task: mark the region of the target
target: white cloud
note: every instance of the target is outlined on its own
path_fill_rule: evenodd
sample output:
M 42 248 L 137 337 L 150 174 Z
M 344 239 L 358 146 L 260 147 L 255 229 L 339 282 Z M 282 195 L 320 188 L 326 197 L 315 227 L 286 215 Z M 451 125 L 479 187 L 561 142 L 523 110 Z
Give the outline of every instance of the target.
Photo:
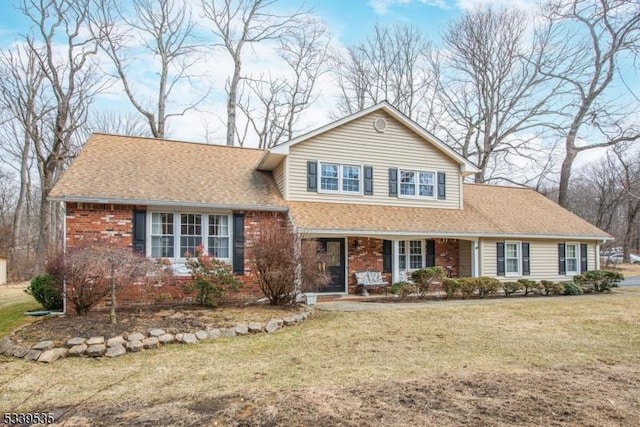
M 412 3 L 418 3 L 427 6 L 432 6 L 444 9 L 450 8 L 445 0 L 369 0 L 368 4 L 374 11 L 378 15 L 385 15 L 389 13 L 391 8 L 395 6 L 404 6 L 409 5 Z
M 538 0 L 456 0 L 456 6 L 461 9 L 465 10 L 474 9 L 478 7 L 487 5 L 491 5 L 499 7 L 506 7 L 519 9 L 526 10 L 532 10 L 538 6 Z

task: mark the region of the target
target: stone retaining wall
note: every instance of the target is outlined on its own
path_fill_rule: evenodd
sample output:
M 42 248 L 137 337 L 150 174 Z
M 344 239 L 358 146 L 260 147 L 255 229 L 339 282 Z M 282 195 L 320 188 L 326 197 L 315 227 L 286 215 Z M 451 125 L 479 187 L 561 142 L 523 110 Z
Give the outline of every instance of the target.
M 50 340 L 41 341 L 31 347 L 26 347 L 15 344 L 8 336 L 0 340 L 0 355 L 10 356 L 46 363 L 50 363 L 64 357 L 118 357 L 130 352 L 134 353 L 146 349 L 154 349 L 163 345 L 175 343 L 194 344 L 203 340 L 262 333 L 273 333 L 283 327 L 303 322 L 311 315 L 313 311 L 305 311 L 295 315 L 279 319 L 272 319 L 265 323 L 256 322 L 240 323 L 230 328 L 213 328 L 191 332 L 181 332 L 173 333 L 157 328 L 149 329 L 146 333 L 134 332 L 108 338 L 101 336 L 87 338 L 83 337 L 75 337 L 67 340 L 64 346 L 56 347 L 54 341 Z

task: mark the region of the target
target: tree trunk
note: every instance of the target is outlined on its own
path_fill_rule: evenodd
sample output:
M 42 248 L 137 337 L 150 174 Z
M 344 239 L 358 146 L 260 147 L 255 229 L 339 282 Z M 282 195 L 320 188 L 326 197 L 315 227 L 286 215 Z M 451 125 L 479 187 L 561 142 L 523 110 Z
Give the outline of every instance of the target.
M 117 324 L 116 311 L 116 283 L 113 265 L 111 271 L 111 293 L 110 298 L 111 302 L 110 311 L 110 324 Z
M 24 144 L 21 155 L 20 184 L 19 196 L 17 202 L 13 222 L 13 239 L 10 254 L 10 264 L 12 267 L 12 278 L 17 279 L 23 279 L 25 269 L 24 269 L 28 254 L 24 251 L 25 245 L 25 239 L 23 235 L 23 228 L 27 206 L 27 198 L 30 196 L 29 191 L 29 156 L 31 152 L 31 139 L 26 135 L 24 139 Z
M 570 134 L 567 138 L 566 147 L 566 155 L 562 163 L 559 186 L 559 191 L 558 204 L 568 210 L 568 192 L 571 173 L 573 163 L 578 153 L 577 149 L 575 148 L 574 141 L 575 136 Z
M 34 275 L 40 275 L 45 273 L 51 239 L 51 204 L 47 199 L 49 191 L 43 188 L 40 201 L 40 226 L 35 256 Z
M 237 91 L 240 79 L 241 68 L 240 49 L 239 47 L 236 52 L 236 56 L 234 59 L 234 72 L 229 87 L 229 94 L 227 102 L 227 112 L 228 116 L 227 125 L 227 137 L 226 141 L 228 146 L 234 146 L 234 142 L 236 125 L 236 109 Z

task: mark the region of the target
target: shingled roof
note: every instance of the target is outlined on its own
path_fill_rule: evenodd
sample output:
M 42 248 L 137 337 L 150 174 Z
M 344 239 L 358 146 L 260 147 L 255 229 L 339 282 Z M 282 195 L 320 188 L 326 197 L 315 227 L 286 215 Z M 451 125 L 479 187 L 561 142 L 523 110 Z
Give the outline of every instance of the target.
M 302 233 L 332 233 L 399 236 L 418 235 L 472 237 L 480 236 L 503 237 L 538 237 L 571 238 L 575 237 L 599 239 L 611 238 L 608 234 L 566 210 L 532 189 L 486 185 L 464 184 L 464 210 L 353 204 L 302 202 L 288 202 L 291 218 Z
M 81 152 L 50 193 L 50 200 L 81 202 L 141 204 L 148 205 L 174 205 L 217 208 L 267 210 L 286 210 L 286 205 L 270 173 L 255 170 L 255 166 L 263 154 L 262 150 L 136 137 L 119 136 L 97 133 L 90 138 Z

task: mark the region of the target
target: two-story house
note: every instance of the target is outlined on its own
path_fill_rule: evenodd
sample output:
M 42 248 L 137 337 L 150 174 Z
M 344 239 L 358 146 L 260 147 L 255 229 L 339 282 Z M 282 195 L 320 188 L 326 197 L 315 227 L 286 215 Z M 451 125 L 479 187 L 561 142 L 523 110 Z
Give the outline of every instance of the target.
M 251 261 L 251 247 L 263 221 L 276 215 L 289 222 L 302 237 L 319 240 L 326 251 L 327 267 L 334 281 L 322 291 L 341 294 L 355 292 L 355 271 L 381 271 L 389 282 L 399 281 L 411 270 L 433 265 L 442 266 L 452 276 L 490 276 L 505 280 L 524 278 L 564 281 L 586 270 L 599 268 L 599 245 L 611 236 L 530 189 L 464 183 L 464 178 L 477 172 L 477 167 L 387 103 L 383 102 L 265 151 L 253 149 L 101 134 L 94 134 L 51 193 L 51 200 L 65 202 L 66 215 L 65 244 L 70 247 L 84 241 L 101 240 L 114 242 L 144 252 L 147 256 L 168 258 L 180 267 L 184 254 L 201 245 L 214 256 L 228 261 L 245 284 L 244 295 L 259 296 Z M 177 297 L 180 286 L 167 291 Z

